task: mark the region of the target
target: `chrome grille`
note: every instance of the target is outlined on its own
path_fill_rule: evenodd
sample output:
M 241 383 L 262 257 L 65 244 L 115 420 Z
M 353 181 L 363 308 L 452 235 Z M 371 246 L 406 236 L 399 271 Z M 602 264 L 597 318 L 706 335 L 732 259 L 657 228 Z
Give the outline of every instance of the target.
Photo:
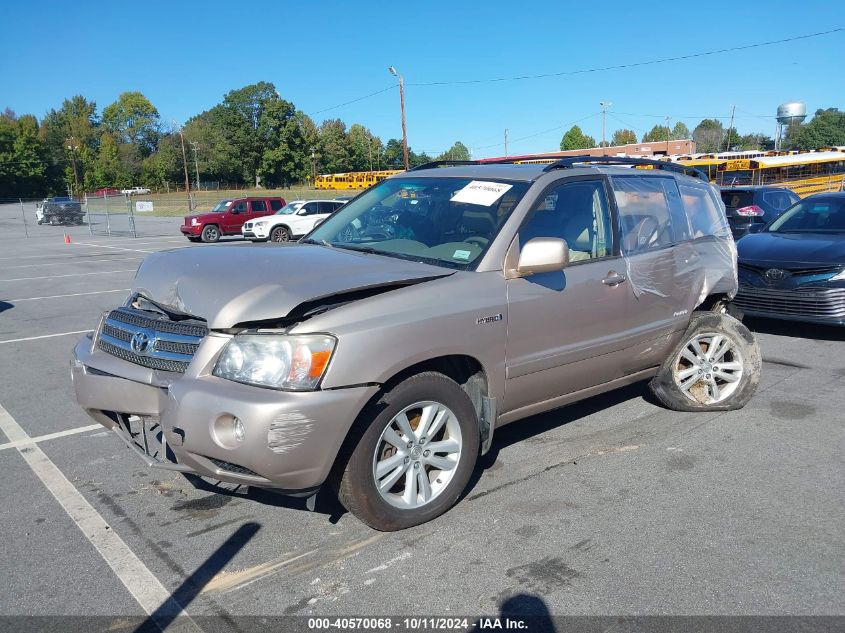
M 827 274 L 835 274 L 841 271 L 843 267 L 840 265 L 829 265 L 824 266 L 801 268 L 782 268 L 790 276 L 811 276 Z M 763 267 L 740 263 L 738 267 L 747 271 L 753 272 L 763 276 L 766 271 L 773 268 L 781 268 L 777 265 L 767 266 Z
M 167 315 L 124 307 L 112 311 L 106 319 L 98 337 L 97 345 L 102 351 L 137 365 L 153 369 L 172 372 L 185 372 L 201 341 L 208 332 L 206 325 L 199 320 L 181 321 L 170 321 Z
M 741 310 L 751 313 L 804 317 L 823 318 L 835 320 L 845 319 L 845 288 L 825 288 L 789 290 L 781 289 L 772 289 L 744 286 L 740 286 L 739 290 L 734 302 Z

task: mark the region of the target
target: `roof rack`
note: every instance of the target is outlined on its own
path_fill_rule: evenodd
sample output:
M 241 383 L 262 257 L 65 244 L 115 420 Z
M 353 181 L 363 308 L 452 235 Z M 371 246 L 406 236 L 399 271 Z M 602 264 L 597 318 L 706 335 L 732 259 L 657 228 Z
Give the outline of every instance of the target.
M 608 165 L 648 165 L 656 169 L 671 171 L 698 178 L 709 183 L 709 178 L 702 172 L 695 168 L 676 163 L 670 162 L 639 158 L 582 155 L 566 157 L 546 166 L 543 171 L 546 172 L 561 169 L 571 168 L 578 164 L 591 163 L 598 163 Z
M 473 160 L 436 160 L 416 166 L 407 171 L 413 171 L 443 167 L 451 166 L 472 165 L 476 165 L 480 162 Z

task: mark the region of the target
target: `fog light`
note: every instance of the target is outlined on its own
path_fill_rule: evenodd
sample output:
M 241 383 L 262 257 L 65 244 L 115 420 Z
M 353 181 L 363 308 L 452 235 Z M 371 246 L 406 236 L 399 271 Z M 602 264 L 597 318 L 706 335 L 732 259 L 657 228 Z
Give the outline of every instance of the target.
M 240 443 L 245 439 L 245 428 L 242 422 L 239 418 L 235 417 L 232 422 L 232 426 L 233 434 L 234 438 Z

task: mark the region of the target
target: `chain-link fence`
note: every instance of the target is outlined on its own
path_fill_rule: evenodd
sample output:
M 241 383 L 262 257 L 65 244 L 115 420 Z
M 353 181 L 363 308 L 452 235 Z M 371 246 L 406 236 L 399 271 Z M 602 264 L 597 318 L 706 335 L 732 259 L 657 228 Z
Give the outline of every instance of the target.
M 255 196 L 283 197 L 287 201 L 310 199 L 332 199 L 342 196 L 355 196 L 359 190 L 318 190 L 308 187 L 293 187 L 277 190 L 255 189 L 191 191 L 190 196 L 184 191 L 170 193 L 93 195 L 88 194 L 77 200 L 66 198 L 34 199 L 0 199 L 0 240 L 68 236 L 75 242 L 87 236 L 141 237 L 180 236 L 179 226 L 184 222 L 184 216 L 211 211 L 221 200 Z

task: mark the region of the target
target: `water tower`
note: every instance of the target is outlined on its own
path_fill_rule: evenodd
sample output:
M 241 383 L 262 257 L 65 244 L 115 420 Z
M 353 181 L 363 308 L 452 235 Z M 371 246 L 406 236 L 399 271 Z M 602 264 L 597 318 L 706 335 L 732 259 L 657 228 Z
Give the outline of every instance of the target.
M 794 123 L 802 123 L 806 118 L 806 104 L 802 102 L 787 102 L 778 106 L 776 119 L 777 121 L 775 149 L 778 150 L 781 148 L 781 143 L 784 132 L 784 128 Z

